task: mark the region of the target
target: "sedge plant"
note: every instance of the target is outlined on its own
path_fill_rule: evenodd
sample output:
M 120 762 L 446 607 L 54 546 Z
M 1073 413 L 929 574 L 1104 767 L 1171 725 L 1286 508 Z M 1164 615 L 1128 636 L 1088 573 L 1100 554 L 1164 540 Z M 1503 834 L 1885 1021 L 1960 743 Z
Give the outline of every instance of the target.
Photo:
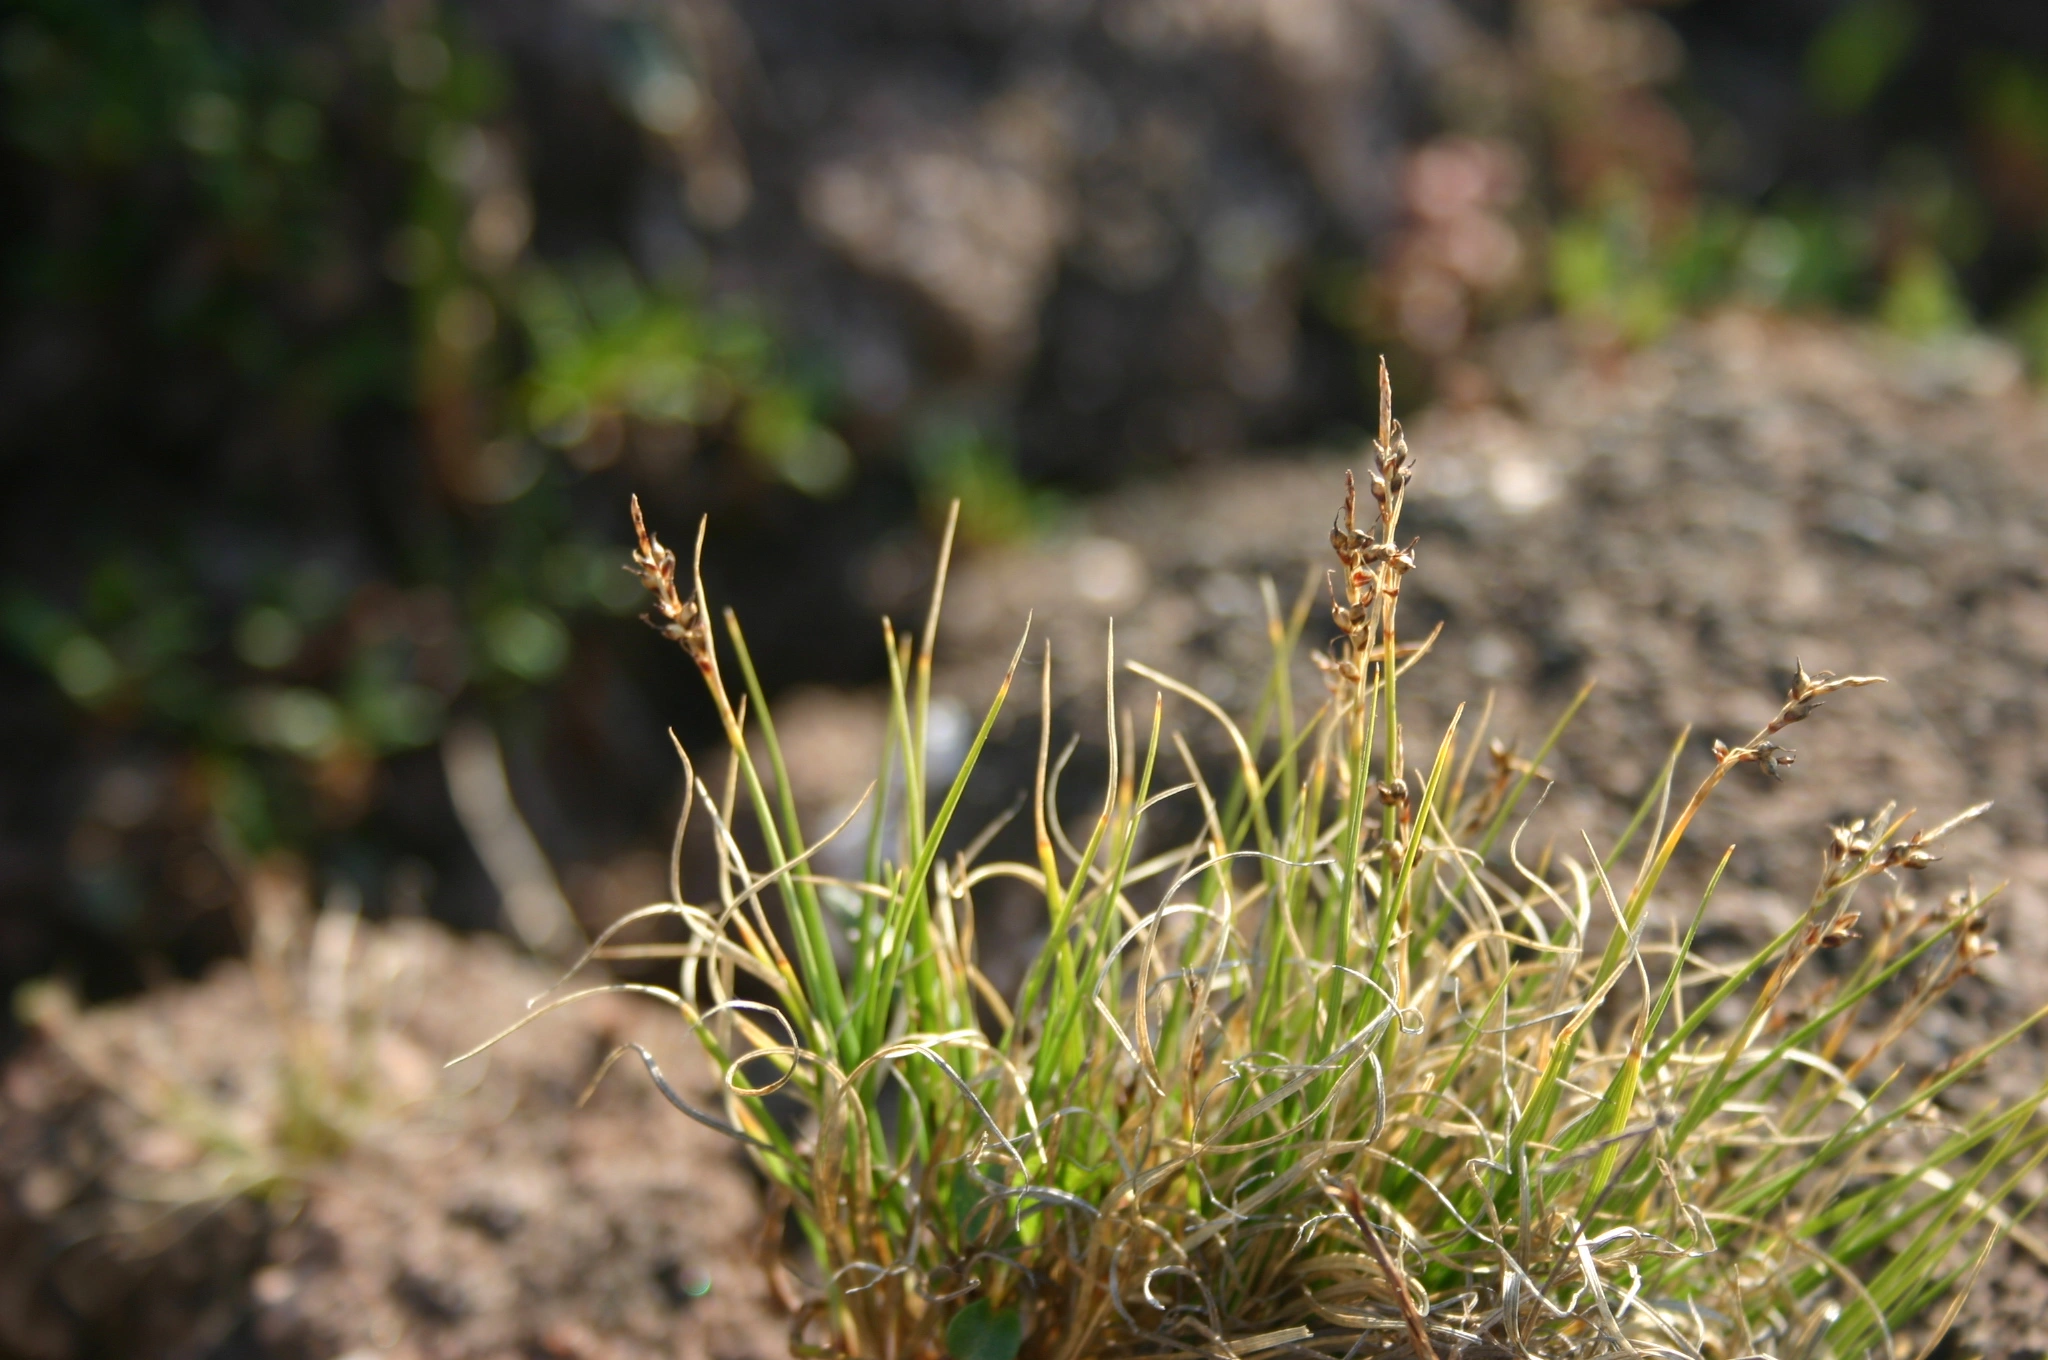
M 858 878 L 829 877 L 814 865 L 823 842 L 802 824 L 746 637 L 729 611 L 719 644 L 701 582 L 634 515 L 652 622 L 695 661 L 723 725 L 729 755 L 716 793 L 688 764 L 682 830 L 698 812 L 718 850 L 715 900 L 672 899 L 630 914 L 596 941 L 590 958 L 674 956 L 674 986 L 614 982 L 537 1001 L 531 1017 L 597 989 L 649 992 L 675 1010 L 723 1075 L 721 1107 L 697 1108 L 630 1044 L 672 1103 L 739 1140 L 794 1210 L 818 1273 L 792 1337 L 797 1353 L 883 1360 L 1139 1357 L 1784 1357 L 1892 1356 L 1914 1334 L 1937 1336 L 1989 1249 L 2033 1208 L 2020 1189 L 2048 1153 L 2039 1101 L 1974 1111 L 1962 1095 L 2024 1024 L 1927 1073 L 1907 1070 L 1894 1045 L 1989 953 L 1986 895 L 1969 888 L 1922 906 L 1904 889 L 1941 836 L 1982 808 L 1915 832 L 1890 808 L 1831 832 L 1818 885 L 1801 916 L 1748 958 L 1717 964 L 1693 949 L 1732 847 L 1688 902 L 1669 901 L 1668 873 L 1715 790 L 1746 765 L 1783 777 L 1786 731 L 1867 678 L 1799 672 L 1777 716 L 1746 742 L 1713 744 L 1710 768 L 1689 795 L 1674 785 L 1682 736 L 1617 844 L 1525 860 L 1517 840 L 1540 765 L 1571 713 L 1526 757 L 1458 717 L 1428 747 L 1409 748 L 1399 694 L 1429 640 L 1403 640 L 1398 604 L 1417 549 L 1397 536 L 1414 466 L 1383 376 L 1363 494 L 1348 484 L 1334 525 L 1325 701 L 1298 715 L 1290 659 L 1308 628 L 1312 595 L 1269 620 L 1274 659 L 1260 707 L 1242 724 L 1193 687 L 1139 664 L 1150 722 L 1119 722 L 1116 667 L 1106 676 L 1109 774 L 1098 805 L 1071 823 L 1052 758 L 1050 653 L 1040 674 L 1034 858 L 996 861 L 954 819 L 1027 650 L 1022 642 L 955 776 L 930 783 L 930 688 L 950 528 L 928 617 L 914 642 L 883 625 L 892 704 Z M 1005 878 L 1042 903 L 1048 935 L 1012 992 L 992 986 L 976 953 L 976 901 Z M 1165 715 L 1168 696 L 1229 755 L 1216 778 Z M 680 944 L 621 944 L 621 930 L 656 915 L 681 921 Z M 1161 847 L 1166 804 L 1197 834 Z

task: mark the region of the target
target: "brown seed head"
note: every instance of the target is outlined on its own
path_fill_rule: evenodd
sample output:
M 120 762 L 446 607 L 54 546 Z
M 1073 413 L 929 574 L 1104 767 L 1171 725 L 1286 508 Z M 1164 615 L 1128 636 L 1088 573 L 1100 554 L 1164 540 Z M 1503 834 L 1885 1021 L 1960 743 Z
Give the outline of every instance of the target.
M 1831 921 L 1817 941 L 1818 946 L 1823 949 L 1836 949 L 1859 936 L 1855 928 L 1860 919 L 1860 912 L 1849 910 L 1840 913 Z
M 683 597 L 675 584 L 676 557 L 646 526 L 637 494 L 631 498 L 630 507 L 637 540 L 629 569 L 635 572 L 652 598 L 654 611 L 641 617 L 670 641 L 680 644 L 703 666 L 709 655 L 709 632 L 694 599 Z
M 1875 676 L 1836 676 L 1831 672 L 1808 673 L 1799 661 L 1795 660 L 1795 678 L 1779 713 L 1766 730 L 1775 732 L 1804 719 L 1823 704 L 1825 697 L 1843 689 L 1885 683 L 1884 678 Z
M 1887 847 L 1880 867 L 1887 869 L 1896 868 L 1921 869 L 1941 858 L 1924 848 L 1909 842 L 1903 842 Z

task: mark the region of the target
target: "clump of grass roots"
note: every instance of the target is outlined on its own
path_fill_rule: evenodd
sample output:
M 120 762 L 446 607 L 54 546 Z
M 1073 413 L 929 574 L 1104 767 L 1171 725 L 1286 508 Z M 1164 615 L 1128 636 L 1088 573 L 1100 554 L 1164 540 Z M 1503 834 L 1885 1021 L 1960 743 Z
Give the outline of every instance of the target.
M 807 840 L 745 636 L 729 611 L 720 648 L 702 586 L 634 515 L 652 622 L 695 660 L 723 723 L 729 758 L 717 793 L 689 765 L 682 829 L 698 811 L 718 846 L 717 900 L 655 903 L 606 930 L 589 957 L 675 957 L 674 987 L 613 983 L 672 1005 L 723 1075 L 722 1109 L 697 1109 L 637 1052 L 672 1103 L 743 1142 L 800 1223 L 819 1275 L 792 1333 L 798 1353 L 893 1360 L 1133 1357 L 1856 1357 L 1892 1354 L 1907 1323 L 1937 1336 L 1992 1245 L 2030 1211 L 2019 1186 L 2048 1153 L 2038 1102 L 1957 1115 L 1946 1101 L 2028 1026 L 2000 1033 L 1935 1072 L 1909 1074 L 1893 1044 L 1989 953 L 1985 895 L 1967 888 L 1922 907 L 1900 887 L 1962 816 L 1912 833 L 1890 808 L 1830 832 L 1818 885 L 1800 918 L 1747 959 L 1715 965 L 1691 948 L 1733 848 L 1689 902 L 1662 902 L 1666 877 L 1705 802 L 1745 764 L 1782 778 L 1793 757 L 1781 738 L 1832 694 L 1875 681 L 1800 671 L 1776 718 L 1744 743 L 1714 743 L 1710 768 L 1689 795 L 1673 787 L 1682 735 L 1618 843 L 1526 862 L 1516 841 L 1542 761 L 1571 715 L 1524 757 L 1459 717 L 1411 763 L 1398 694 L 1428 646 L 1397 631 L 1398 604 L 1417 549 L 1396 537 L 1414 464 L 1382 375 L 1379 433 L 1334 522 L 1325 701 L 1298 716 L 1290 667 L 1315 597 L 1270 612 L 1273 665 L 1257 710 L 1240 723 L 1193 687 L 1138 664 L 1151 718 L 1119 722 L 1116 667 L 1106 676 L 1108 778 L 1084 842 L 1068 837 L 1052 752 L 1049 648 L 1040 673 L 1038 774 L 1028 794 L 1036 857 L 996 862 L 953 821 L 1026 652 L 1024 642 L 948 786 L 929 786 L 930 685 L 950 527 L 928 618 L 915 642 L 883 625 L 892 707 L 857 879 L 813 867 L 824 838 Z M 994 988 L 976 960 L 976 895 L 1005 878 L 1041 900 L 1049 933 L 1012 993 Z M 1168 699 L 1230 752 L 1227 777 L 1211 778 L 1165 710 Z M 688 938 L 674 945 L 620 944 L 619 931 L 655 915 L 679 919 Z M 1158 846 L 1166 804 L 1199 833 Z M 744 812 L 763 851 L 750 861 L 734 828 Z M 586 994 L 554 994 L 527 1017 Z

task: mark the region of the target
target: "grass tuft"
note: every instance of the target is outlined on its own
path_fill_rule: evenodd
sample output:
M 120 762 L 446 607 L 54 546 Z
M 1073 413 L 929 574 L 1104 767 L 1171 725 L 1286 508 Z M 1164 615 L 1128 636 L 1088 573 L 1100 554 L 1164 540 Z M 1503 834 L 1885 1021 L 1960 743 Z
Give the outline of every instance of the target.
M 861 880 L 823 876 L 803 835 L 767 706 L 736 618 L 717 645 L 700 579 L 678 587 L 676 557 L 639 521 L 635 567 L 656 603 L 651 621 L 696 660 L 730 747 L 722 792 L 690 770 L 682 829 L 700 812 L 720 852 L 718 900 L 654 904 L 603 933 L 585 961 L 669 952 L 680 968 L 673 988 L 630 984 L 673 1005 L 725 1075 L 722 1109 L 695 1109 L 631 1046 L 674 1104 L 742 1140 L 796 1212 L 822 1280 L 795 1327 L 798 1354 L 984 1360 L 1150 1357 L 1855 1357 L 1893 1354 L 1898 1331 L 1958 1294 L 1993 1243 L 2035 1207 L 2018 1193 L 2048 1152 L 2039 1093 L 2013 1108 L 1956 1112 L 1950 1100 L 2028 1025 L 2000 1034 L 1934 1072 L 1908 1072 L 1895 1044 L 1988 955 L 1987 895 L 1969 887 L 1922 906 L 1903 887 L 1970 811 L 1916 832 L 1890 806 L 1831 832 L 1814 894 L 1800 918 L 1748 959 L 1717 965 L 1692 950 L 1733 847 L 1693 903 L 1669 903 L 1664 880 L 1704 804 L 1743 765 L 1781 779 L 1794 761 L 1783 737 L 1834 695 L 1877 680 L 1799 671 L 1777 715 L 1742 744 L 1713 743 L 1711 767 L 1690 794 L 1673 788 L 1681 737 L 1620 843 L 1525 863 L 1516 834 L 1556 731 L 1524 757 L 1458 716 L 1430 747 L 1409 751 L 1397 691 L 1429 642 L 1403 640 L 1396 615 L 1417 548 L 1397 535 L 1414 466 L 1382 372 L 1379 432 L 1333 523 L 1325 703 L 1297 721 L 1288 678 L 1310 604 L 1270 621 L 1275 659 L 1259 710 L 1242 726 L 1194 688 L 1136 663 L 1125 668 L 1153 689 L 1142 742 L 1120 734 L 1116 668 L 1105 679 L 1110 773 L 1084 844 L 1072 845 L 1057 795 L 1046 653 L 1032 862 L 987 861 L 951 824 L 1025 652 L 1024 641 L 950 785 L 928 786 L 929 683 L 951 526 L 929 617 L 916 642 L 885 629 L 893 703 Z M 1003 877 L 1042 897 L 1050 936 L 1010 996 L 983 976 L 974 948 L 976 890 Z M 1164 714 L 1167 695 L 1221 734 L 1234 768 L 1214 784 Z M 689 938 L 671 948 L 619 944 L 622 929 L 654 915 L 679 918 Z M 1201 832 L 1161 851 L 1147 819 L 1168 801 L 1190 806 Z M 765 856 L 751 863 L 733 831 L 743 805 Z

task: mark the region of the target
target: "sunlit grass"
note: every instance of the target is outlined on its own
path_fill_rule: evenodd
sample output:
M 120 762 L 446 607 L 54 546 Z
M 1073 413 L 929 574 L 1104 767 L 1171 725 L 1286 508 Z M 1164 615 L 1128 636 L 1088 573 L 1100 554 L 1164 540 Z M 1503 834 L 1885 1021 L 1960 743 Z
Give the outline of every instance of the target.
M 1037 852 L 1029 862 L 989 861 L 953 820 L 1028 647 L 1024 641 L 949 786 L 928 788 L 927 727 L 944 574 L 916 643 L 884 627 L 893 703 L 858 882 L 819 875 L 738 620 L 718 646 L 700 583 L 677 590 L 675 557 L 643 528 L 637 562 L 662 630 L 697 661 L 725 728 L 730 757 L 716 791 L 692 768 L 684 824 L 701 815 L 720 852 L 717 900 L 653 904 L 606 931 L 591 957 L 676 957 L 676 986 L 629 985 L 675 1007 L 725 1074 L 723 1109 L 695 1110 L 636 1049 L 673 1103 L 740 1139 L 795 1208 L 824 1283 L 796 1325 L 801 1351 L 866 1357 L 1319 1356 L 1857 1356 L 1892 1353 L 1893 1331 L 1955 1297 L 1992 1242 L 2028 1211 L 2017 1189 L 2048 1152 L 2038 1101 L 1957 1115 L 1947 1104 L 2024 1025 L 1929 1073 L 1905 1072 L 1890 1046 L 1986 954 L 1985 897 L 1968 888 L 1923 908 L 1899 887 L 1962 816 L 1915 833 L 1888 809 L 1831 833 L 1822 878 L 1801 918 L 1747 960 L 1716 966 L 1691 949 L 1733 848 L 1694 900 L 1653 909 L 1701 807 L 1743 765 L 1782 778 L 1792 756 L 1779 739 L 1831 694 L 1874 681 L 1800 673 L 1776 718 L 1742 745 L 1713 744 L 1713 766 L 1690 794 L 1673 788 L 1681 737 L 1620 841 L 1525 861 L 1517 837 L 1540 763 L 1571 714 L 1527 757 L 1503 748 L 1463 711 L 1428 745 L 1409 749 L 1397 692 L 1429 647 L 1398 635 L 1400 585 L 1417 560 L 1395 537 L 1413 463 L 1383 387 L 1380 433 L 1367 454 L 1367 507 L 1348 488 L 1334 528 L 1326 702 L 1298 716 L 1290 662 L 1308 629 L 1313 596 L 1270 618 L 1273 663 L 1258 709 L 1240 724 L 1190 686 L 1134 663 L 1141 703 L 1128 740 L 1116 669 L 1104 677 L 1109 774 L 1084 842 L 1071 843 L 1052 756 L 1050 654 L 1040 672 L 1040 767 L 1029 798 Z M 991 986 L 976 960 L 976 891 L 1004 877 L 1041 898 L 1050 934 L 1011 995 Z M 1232 768 L 1215 783 L 1166 714 L 1213 726 Z M 617 944 L 619 931 L 652 915 L 679 918 L 689 938 L 675 947 Z M 1200 831 L 1160 851 L 1156 811 L 1172 802 Z M 733 828 L 744 814 L 765 855 L 750 863 Z

